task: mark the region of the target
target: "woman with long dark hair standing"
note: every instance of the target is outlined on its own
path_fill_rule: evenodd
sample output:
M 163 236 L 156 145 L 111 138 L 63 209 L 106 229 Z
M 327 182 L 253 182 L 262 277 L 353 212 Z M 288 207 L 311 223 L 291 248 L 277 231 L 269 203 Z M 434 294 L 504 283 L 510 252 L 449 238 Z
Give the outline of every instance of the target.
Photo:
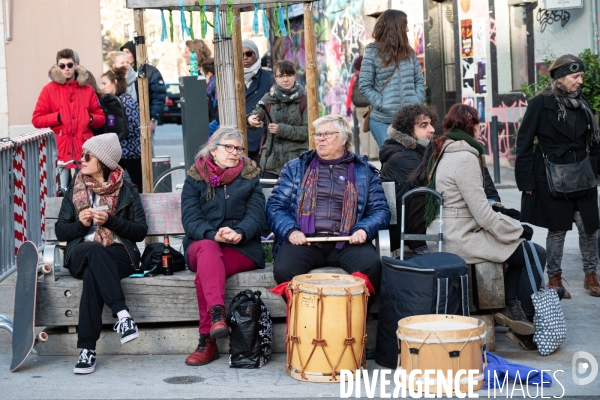
M 423 103 L 425 99 L 424 77 L 414 51 L 410 45 L 407 33 L 408 29 L 407 16 L 404 12 L 397 10 L 387 10 L 378 19 L 373 30 L 373 37 L 375 41 L 366 47 L 362 63 L 359 84 L 359 91 L 371 105 L 369 125 L 371 132 L 380 148 L 389 136 L 387 131 L 396 112 L 404 106 L 415 103 Z
M 563 287 L 561 265 L 566 234 L 575 221 L 579 235 L 579 242 L 585 276 L 583 286 L 594 296 L 600 296 L 600 286 L 597 275 L 598 257 L 597 239 L 599 226 L 598 196 L 596 184 L 580 196 L 558 197 L 552 195 L 548 183 L 552 177 L 547 175 L 545 162 L 561 165 L 579 163 L 591 163 L 591 174 L 597 176 L 600 157 L 600 130 L 592 109 L 581 91 L 585 66 L 580 58 L 567 54 L 556 59 L 549 70 L 552 81 L 550 85 L 530 101 L 518 132 L 515 171 L 516 182 L 522 194 L 521 220 L 548 229 L 546 244 L 548 254 L 547 267 L 550 286 Z M 564 298 L 572 298 L 569 293 L 565 292 Z M 575 182 L 580 179 L 568 179 Z

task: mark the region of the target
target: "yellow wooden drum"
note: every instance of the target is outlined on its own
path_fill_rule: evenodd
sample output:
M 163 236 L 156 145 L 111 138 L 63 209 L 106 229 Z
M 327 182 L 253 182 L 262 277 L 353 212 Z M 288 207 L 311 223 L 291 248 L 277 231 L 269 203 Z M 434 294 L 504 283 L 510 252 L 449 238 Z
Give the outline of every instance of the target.
M 431 370 L 442 370 L 446 376 L 449 369 L 453 380 L 459 370 L 475 370 L 473 390 L 479 390 L 484 384 L 482 353 L 482 349 L 485 342 L 485 325 L 483 321 L 475 318 L 453 315 L 423 315 L 405 318 L 399 321 L 397 334 L 400 344 L 399 368 L 405 369 L 407 378 L 413 370 L 418 369 L 422 371 Z M 463 374 L 459 382 L 461 392 L 466 394 L 468 387 L 468 376 Z M 429 392 L 436 393 L 437 389 L 436 375 L 432 375 L 430 379 Z M 425 385 L 422 379 L 421 389 L 425 391 Z M 419 390 L 417 384 L 415 379 L 414 390 Z M 452 383 L 453 391 L 455 391 L 454 383 Z
M 340 370 L 345 369 L 353 372 L 361 367 L 365 362 L 366 316 L 368 293 L 364 280 L 354 276 L 320 273 L 296 276 L 286 288 L 290 297 L 288 303 L 287 350 L 286 369 L 294 379 L 315 382 L 339 382 Z

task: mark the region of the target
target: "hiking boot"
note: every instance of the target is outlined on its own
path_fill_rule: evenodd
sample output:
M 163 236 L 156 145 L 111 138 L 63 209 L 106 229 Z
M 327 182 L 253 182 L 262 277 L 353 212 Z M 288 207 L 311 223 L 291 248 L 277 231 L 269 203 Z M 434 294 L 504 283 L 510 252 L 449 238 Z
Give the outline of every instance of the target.
M 514 330 L 510 329 L 504 334 L 510 339 L 521 346 L 524 350 L 529 351 L 534 351 L 538 349 L 537 345 L 533 340 L 533 335 L 523 335 L 516 333 Z
M 583 289 L 589 290 L 591 296 L 598 297 L 600 297 L 600 286 L 596 272 L 593 273 L 585 274 L 585 278 L 583 287 L 585 288 Z
M 200 337 L 198 346 L 196 350 L 189 356 L 185 359 L 185 364 L 194 366 L 198 366 L 207 364 L 219 358 L 219 351 L 217 346 L 216 339 L 212 338 L 207 334 L 201 334 Z
M 229 332 L 226 321 L 225 316 L 225 309 L 223 305 L 216 305 L 211 308 L 209 312 L 211 319 L 210 338 L 224 338 L 228 336 Z
M 547 286 L 552 288 L 562 288 L 564 289 L 564 293 L 562 298 L 567 299 L 571 299 L 571 294 L 565 289 L 564 288 L 562 281 L 562 273 L 560 272 L 555 274 L 551 277 L 549 279 Z M 558 289 L 557 290 L 558 293 Z
M 95 372 L 96 360 L 96 353 L 94 350 L 82 349 L 77 363 L 74 369 L 74 374 L 89 374 Z
M 112 329 L 118 333 L 121 333 L 121 345 L 128 342 L 139 337 L 138 329 L 133 319 L 129 317 L 120 319 L 114 326 Z
M 523 335 L 530 335 L 535 333 L 535 326 L 527 318 L 522 309 L 519 301 L 515 299 L 506 299 L 506 308 L 495 314 L 495 320 L 499 325 L 508 327 L 517 333 Z

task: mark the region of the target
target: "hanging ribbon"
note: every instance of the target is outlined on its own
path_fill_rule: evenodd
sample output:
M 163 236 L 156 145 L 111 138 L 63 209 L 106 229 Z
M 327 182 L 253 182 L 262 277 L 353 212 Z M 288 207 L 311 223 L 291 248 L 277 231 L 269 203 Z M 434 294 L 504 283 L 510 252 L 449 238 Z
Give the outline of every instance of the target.
M 267 14 L 264 8 L 264 4 L 260 4 L 261 7 L 263 19 L 263 26 L 264 36 L 267 38 L 269 38 L 269 23 L 268 19 Z
M 283 8 L 282 3 L 279 3 L 278 12 L 279 10 L 279 20 L 281 36 L 287 36 L 287 33 L 285 25 L 285 21 L 283 13 Z
M 214 10 L 215 18 L 215 31 L 217 32 L 219 39 L 220 40 L 221 40 L 220 25 L 220 14 L 219 12 L 220 0 L 215 0 L 215 12 Z
M 185 9 L 183 5 L 183 0 L 178 0 L 180 13 L 180 18 L 181 28 L 182 40 L 185 40 L 185 35 L 191 36 L 190 33 L 185 17 Z
M 257 0 L 254 0 L 254 7 L 253 26 L 253 32 L 256 36 L 259 33 L 258 8 Z
M 201 36 L 203 40 L 206 36 L 207 32 L 207 27 L 208 23 L 206 13 L 206 6 L 204 6 L 204 0 L 200 0 L 200 15 L 201 35 Z
M 236 34 L 234 17 L 233 14 L 232 3 L 233 5 L 233 0 L 227 0 L 228 5 L 227 14 L 227 27 L 226 32 L 227 30 L 227 36 L 231 36 L 232 32 L 234 35 Z
M 291 35 L 291 28 L 289 18 L 289 4 L 290 3 L 286 2 L 285 8 L 286 18 L 287 26 L 287 30 Z
M 164 13 L 165 9 L 163 8 L 161 8 L 161 22 L 162 26 L 161 33 L 161 42 L 164 42 L 168 37 L 167 30 L 166 21 Z
M 189 6 L 189 17 L 190 21 L 189 26 L 189 30 L 191 38 L 191 40 L 195 40 L 193 28 L 193 6 Z
M 169 11 L 170 35 L 170 41 L 173 42 L 174 40 L 174 35 L 173 37 L 174 29 L 173 22 L 172 7 L 169 7 Z
M 277 4 L 275 4 L 273 9 L 274 23 L 274 35 L 277 36 L 275 37 L 280 36 L 279 31 L 279 14 Z

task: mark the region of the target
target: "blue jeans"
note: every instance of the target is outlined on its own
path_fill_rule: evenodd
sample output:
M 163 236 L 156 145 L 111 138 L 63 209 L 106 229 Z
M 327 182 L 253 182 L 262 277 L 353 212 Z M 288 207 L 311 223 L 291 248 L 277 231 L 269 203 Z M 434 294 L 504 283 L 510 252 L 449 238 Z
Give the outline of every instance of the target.
M 391 125 L 384 123 L 371 119 L 369 121 L 369 127 L 372 134 L 380 149 L 385 141 L 391 137 L 387 134 L 388 127 Z

